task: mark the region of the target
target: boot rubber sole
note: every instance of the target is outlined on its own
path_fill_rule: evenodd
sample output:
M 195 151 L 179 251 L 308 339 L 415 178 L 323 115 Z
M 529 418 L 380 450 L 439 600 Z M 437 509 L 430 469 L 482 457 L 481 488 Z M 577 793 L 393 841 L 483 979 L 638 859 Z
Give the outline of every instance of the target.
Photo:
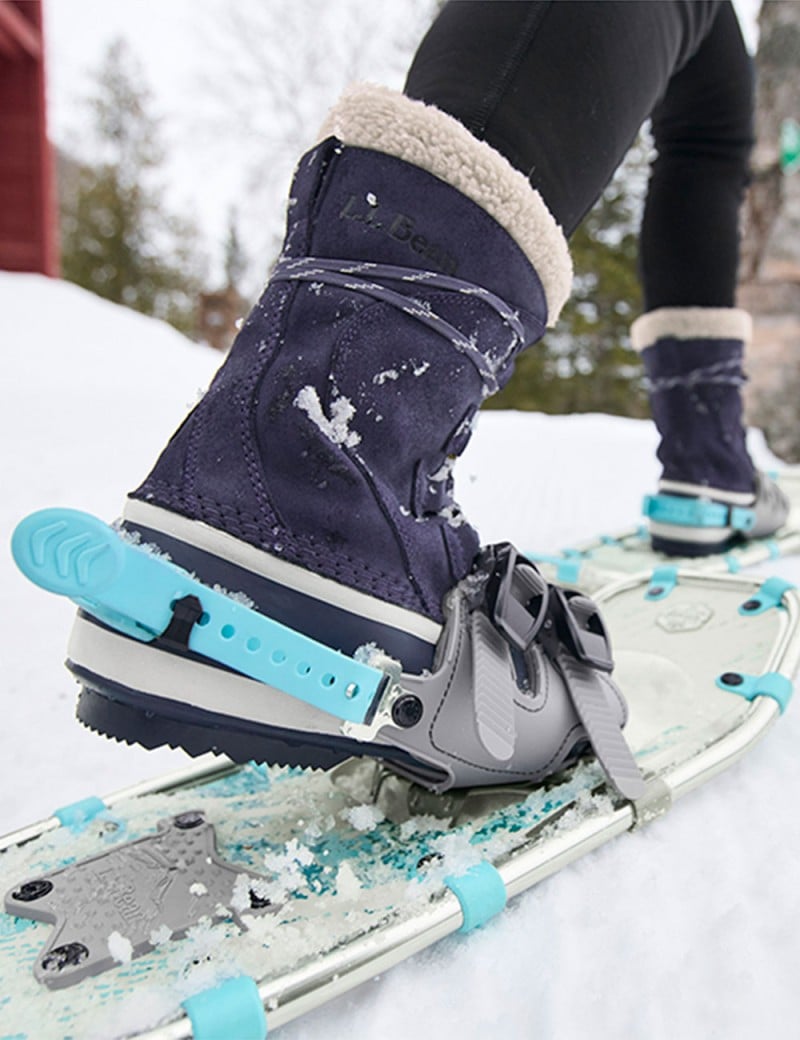
M 152 749 L 163 745 L 182 749 L 194 757 L 211 752 L 225 755 L 236 762 L 254 761 L 274 765 L 328 769 L 351 757 L 377 758 L 428 784 L 441 780 L 441 771 L 392 746 L 355 740 L 340 733 L 339 720 L 268 686 L 190 654 L 175 653 L 131 639 L 80 613 L 77 617 L 70 642 L 67 666 L 82 686 L 77 707 L 78 721 L 96 732 L 119 741 Z

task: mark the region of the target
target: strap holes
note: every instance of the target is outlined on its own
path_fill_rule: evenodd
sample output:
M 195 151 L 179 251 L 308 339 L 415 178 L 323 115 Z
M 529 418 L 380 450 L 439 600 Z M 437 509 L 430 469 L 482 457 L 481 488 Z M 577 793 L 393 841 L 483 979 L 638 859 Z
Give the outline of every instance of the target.
M 223 639 L 230 640 L 235 636 L 236 632 L 235 627 L 229 624 L 225 624 L 222 628 L 220 633 Z
M 311 665 L 306 662 L 302 661 L 297 664 L 296 670 L 299 675 L 304 676 L 310 674 L 311 670 Z
M 286 660 L 287 656 L 285 652 L 279 649 L 272 652 L 271 658 L 272 662 L 276 665 L 282 665 Z
M 246 644 L 246 648 L 249 652 L 254 653 L 258 652 L 261 648 L 261 640 L 256 637 L 252 637 L 247 640 Z
M 345 690 L 345 694 L 347 698 L 352 699 L 356 697 L 360 691 L 359 684 L 350 682 L 347 686 Z
M 210 621 L 210 616 L 207 612 L 203 612 L 199 618 L 196 623 L 199 626 L 203 627 L 208 625 Z
M 324 686 L 328 687 L 332 687 L 336 682 L 336 676 L 330 673 L 326 673 L 322 678 L 321 682 Z

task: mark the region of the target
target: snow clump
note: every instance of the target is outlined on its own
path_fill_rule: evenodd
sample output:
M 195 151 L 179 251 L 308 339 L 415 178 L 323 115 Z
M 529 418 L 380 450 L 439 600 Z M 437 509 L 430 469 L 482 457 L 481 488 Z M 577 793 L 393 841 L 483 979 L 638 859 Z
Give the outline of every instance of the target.
M 355 409 L 349 398 L 342 396 L 332 399 L 330 407 L 330 419 L 325 415 L 316 389 L 308 384 L 300 389 L 292 403 L 306 413 L 311 420 L 328 440 L 335 444 L 354 449 L 362 439 L 357 432 L 350 430 L 349 425 L 355 414 Z
M 348 808 L 342 812 L 342 816 L 355 830 L 363 832 L 372 830 L 381 823 L 385 819 L 385 815 L 377 806 L 365 804 Z
M 133 947 L 131 941 L 115 930 L 108 936 L 107 945 L 112 958 L 117 962 L 123 964 L 130 963 L 133 956 Z

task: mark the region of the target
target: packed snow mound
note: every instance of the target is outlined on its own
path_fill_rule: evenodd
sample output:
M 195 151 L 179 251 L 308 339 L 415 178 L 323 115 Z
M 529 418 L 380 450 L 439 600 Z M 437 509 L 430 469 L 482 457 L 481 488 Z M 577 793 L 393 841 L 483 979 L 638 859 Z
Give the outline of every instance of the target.
M 151 754 L 102 741 L 74 722 L 75 685 L 62 665 L 74 608 L 66 601 L 40 594 L 17 573 L 7 548 L 14 526 L 27 513 L 53 504 L 84 509 L 110 521 L 120 514 L 125 494 L 143 479 L 165 442 L 205 386 L 222 359 L 212 349 L 194 344 L 168 325 L 102 299 L 71 284 L 37 275 L 0 272 L 0 319 L 5 369 L 0 384 L 0 438 L 4 447 L 0 464 L 0 610 L 3 621 L 4 702 L 6 706 L 0 742 L 4 783 L 0 785 L 0 829 L 3 833 L 78 797 L 80 790 L 105 792 L 182 765 L 186 757 L 165 750 Z M 41 795 L 19 798 L 16 792 L 36 789 Z M 44 783 L 32 780 L 37 770 Z
M 38 505 L 63 494 L 82 495 L 87 490 L 105 487 L 115 502 L 142 477 L 189 405 L 193 404 L 221 359 L 211 348 L 194 344 L 165 323 L 102 299 L 70 283 L 34 275 L 0 272 L 0 317 L 4 330 L 5 361 L 10 375 L 0 391 L 4 423 L 9 423 L 16 449 L 12 454 L 6 486 L 25 490 L 26 501 Z

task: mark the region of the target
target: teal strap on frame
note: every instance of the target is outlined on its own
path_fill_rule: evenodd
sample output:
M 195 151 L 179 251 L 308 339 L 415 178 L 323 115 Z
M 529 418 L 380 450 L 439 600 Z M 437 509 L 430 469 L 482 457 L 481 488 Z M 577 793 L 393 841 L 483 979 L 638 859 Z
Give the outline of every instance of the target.
M 678 571 L 676 567 L 672 566 L 664 566 L 653 569 L 650 582 L 645 594 L 645 598 L 652 601 L 656 601 L 664 599 L 673 591 L 676 586 L 678 578 Z
M 266 1015 L 254 979 L 245 976 L 228 980 L 213 989 L 206 990 L 185 1000 L 182 1006 L 191 1023 L 193 1040 L 266 1040 L 268 1029 Z
M 697 498 L 659 494 L 645 496 L 643 503 L 643 512 L 646 517 L 657 522 L 683 526 L 706 528 L 721 527 L 731 527 L 739 531 L 750 531 L 755 523 L 755 512 L 750 508 L 732 506 Z
M 462 909 L 463 921 L 460 932 L 467 933 L 481 926 L 504 909 L 507 902 L 507 893 L 501 875 L 493 865 L 485 861 L 473 866 L 462 875 L 455 877 L 451 876 L 445 879 L 445 885 L 457 898 Z
M 556 566 L 556 581 L 560 583 L 571 584 L 577 583 L 582 567 L 582 560 L 576 557 L 565 558 L 560 556 L 525 552 L 525 556 L 534 563 L 546 563 Z
M 557 582 L 567 584 L 576 584 L 579 579 L 582 567 L 582 562 L 577 559 L 562 559 L 557 562 L 556 575 Z
M 568 548 L 561 550 L 561 556 L 566 559 L 584 560 L 592 558 L 593 554 L 593 550 L 589 549 L 582 550 L 584 549 Z
M 793 683 L 785 676 L 776 672 L 769 673 L 759 676 L 755 676 L 734 672 L 728 672 L 716 678 L 716 684 L 720 689 L 739 695 L 752 702 L 756 697 L 763 696 L 769 697 L 776 701 L 782 714 L 786 709 L 793 693 Z
M 740 615 L 747 616 L 757 616 L 771 609 L 781 606 L 783 596 L 786 592 L 796 588 L 795 584 L 782 578 L 774 577 L 765 581 L 760 588 L 758 593 L 740 605 L 739 610 Z
M 67 826 L 70 830 L 78 831 L 101 813 L 105 811 L 107 807 L 100 798 L 92 796 L 55 810 L 53 814 L 60 822 L 62 826 Z
M 17 565 L 30 580 L 51 592 L 67 596 L 93 616 L 122 633 L 149 642 L 167 630 L 176 602 L 191 596 L 198 598 L 203 614 L 191 627 L 188 649 L 275 688 L 343 720 L 363 724 L 383 683 L 384 673 L 337 652 L 204 585 L 166 559 L 122 540 L 114 529 L 89 514 L 67 509 L 47 509 L 30 515 L 17 526 L 12 539 L 12 551 Z

